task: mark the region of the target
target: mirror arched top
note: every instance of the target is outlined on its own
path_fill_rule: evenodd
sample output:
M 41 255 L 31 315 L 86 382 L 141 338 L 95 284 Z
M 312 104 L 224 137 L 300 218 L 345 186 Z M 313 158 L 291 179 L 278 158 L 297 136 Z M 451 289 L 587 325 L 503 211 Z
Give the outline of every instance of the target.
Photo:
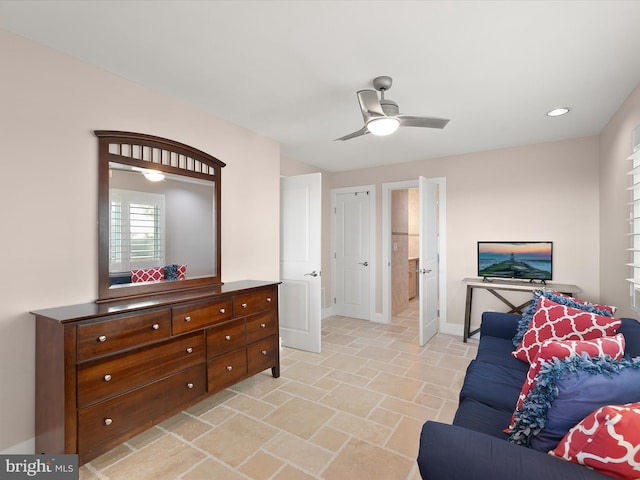
M 98 250 L 99 302 L 145 295 L 209 287 L 221 285 L 221 169 L 226 165 L 222 161 L 193 147 L 168 139 L 145 134 L 117 131 L 97 130 L 93 132 L 98 139 L 98 205 L 99 239 Z M 152 182 L 148 173 L 157 173 L 164 177 L 159 181 Z

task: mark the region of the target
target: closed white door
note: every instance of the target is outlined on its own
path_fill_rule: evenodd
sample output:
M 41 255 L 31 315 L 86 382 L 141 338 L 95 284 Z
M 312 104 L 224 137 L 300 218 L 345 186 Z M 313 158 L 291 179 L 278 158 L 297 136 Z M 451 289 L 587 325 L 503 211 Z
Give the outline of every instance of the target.
M 280 205 L 280 263 L 281 283 L 279 289 L 279 313 L 280 333 L 283 345 L 290 347 L 318 353 L 321 349 L 321 173 L 281 178 Z
M 334 206 L 335 226 L 334 243 L 334 314 L 362 319 L 370 320 L 370 276 L 371 266 L 369 233 L 370 229 L 370 198 L 369 190 L 349 193 L 340 193 L 335 195 Z
M 439 324 L 438 301 L 438 236 L 437 223 L 438 201 L 438 184 L 420 176 L 419 181 L 420 225 L 420 253 L 418 274 L 420 295 L 419 301 L 420 309 L 419 340 L 421 347 L 437 333 Z

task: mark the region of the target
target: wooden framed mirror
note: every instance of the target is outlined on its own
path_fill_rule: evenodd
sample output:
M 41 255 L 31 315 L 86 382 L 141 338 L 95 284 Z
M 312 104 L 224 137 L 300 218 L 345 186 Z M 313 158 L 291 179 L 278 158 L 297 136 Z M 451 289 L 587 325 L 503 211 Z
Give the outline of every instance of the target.
M 99 302 L 138 296 L 221 285 L 221 169 L 226 165 L 216 158 L 190 146 L 164 138 L 138 133 L 97 130 L 93 132 L 98 138 L 99 175 L 98 199 L 99 242 L 98 246 Z

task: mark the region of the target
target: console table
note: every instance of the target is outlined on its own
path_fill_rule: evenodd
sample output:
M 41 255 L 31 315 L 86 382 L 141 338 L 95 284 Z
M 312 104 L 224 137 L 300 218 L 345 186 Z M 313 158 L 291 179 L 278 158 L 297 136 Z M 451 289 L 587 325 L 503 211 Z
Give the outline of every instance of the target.
M 532 302 L 532 298 L 519 305 L 515 305 L 497 291 L 509 291 L 532 292 L 539 289 L 544 288 L 562 293 L 568 295 L 574 295 L 582 290 L 576 285 L 551 283 L 543 284 L 513 280 L 493 279 L 490 281 L 484 281 L 480 278 L 466 278 L 462 280 L 466 285 L 466 297 L 465 316 L 463 336 L 463 342 L 467 342 L 468 338 L 478 332 L 479 328 L 472 331 L 470 326 L 472 306 L 473 294 L 474 289 L 481 289 L 486 290 L 493 295 L 510 308 L 509 313 L 522 313 L 524 308 Z

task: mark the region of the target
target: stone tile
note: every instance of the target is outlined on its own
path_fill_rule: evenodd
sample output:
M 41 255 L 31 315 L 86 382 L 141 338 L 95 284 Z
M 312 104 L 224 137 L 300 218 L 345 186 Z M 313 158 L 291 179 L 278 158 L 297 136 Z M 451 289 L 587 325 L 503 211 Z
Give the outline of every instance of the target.
M 269 424 L 305 439 L 310 439 L 320 427 L 335 414 L 335 411 L 320 404 L 303 399 L 294 397 L 288 402 L 266 417 L 264 421 Z
M 363 417 L 367 417 L 373 408 L 377 406 L 382 399 L 383 395 L 370 390 L 353 386 L 346 384 L 340 384 L 322 399 L 323 404 L 351 414 Z
M 410 460 L 394 454 L 384 449 L 357 439 L 352 439 L 323 473 L 322 478 L 326 480 L 391 479 L 405 479 L 413 467 L 415 460 Z
M 189 471 L 181 477 L 181 480 L 209 480 L 213 479 L 236 480 L 246 480 L 245 477 L 237 473 L 231 468 L 212 459 L 207 459 L 195 466 Z M 157 479 L 160 480 L 167 477 L 158 476 Z
M 304 362 L 298 362 L 297 364 L 287 369 L 285 373 L 287 379 L 298 381 L 298 382 L 311 385 L 327 375 L 332 369 L 328 367 Z
M 416 396 L 423 386 L 421 382 L 404 377 L 389 374 L 385 372 L 382 372 L 368 384 L 368 389 L 406 400 L 413 400 Z
M 239 465 L 261 448 L 277 433 L 276 429 L 268 426 L 263 423 L 241 414 L 237 414 L 226 422 L 212 430 L 195 441 L 194 445 L 210 454 L 221 461 L 234 467 Z
M 147 480 L 151 478 L 176 478 L 204 458 L 204 454 L 169 434 L 130 455 L 104 470 L 104 475 L 111 480 Z
M 372 421 L 343 413 L 338 413 L 329 421 L 328 425 L 335 429 L 359 438 L 373 444 L 381 446 L 386 442 L 391 432 L 390 428 Z
M 323 427 L 312 437 L 311 441 L 316 444 L 330 451 L 338 451 L 342 447 L 349 437 L 349 436 L 330 427 Z
M 289 465 L 288 465 L 274 477 L 273 476 L 273 480 L 315 480 L 317 477 L 309 475 Z
M 284 465 L 283 461 L 262 451 L 258 451 L 255 455 L 250 458 L 237 469 L 254 480 L 267 480 Z M 211 476 L 210 478 L 219 478 Z
M 333 457 L 333 453 L 326 450 L 309 442 L 301 442 L 298 437 L 284 433 L 282 433 L 275 438 L 269 445 L 267 451 L 280 458 L 284 459 L 289 463 L 303 470 L 312 474 L 317 475 L 322 471 Z
M 266 402 L 241 394 L 229 400 L 225 405 L 225 407 L 239 411 L 248 416 L 259 419 L 263 418 L 274 410 L 274 406 Z
M 420 435 L 424 422 L 406 417 L 404 417 L 400 422 L 398 426 L 391 436 L 385 447 L 401 454 L 407 457 L 416 457 L 418 452 Z
M 185 413 L 181 413 L 161 423 L 159 427 L 163 428 L 187 440 L 192 440 L 196 438 L 209 430 L 211 426 L 204 422 L 200 421 L 200 420 Z

